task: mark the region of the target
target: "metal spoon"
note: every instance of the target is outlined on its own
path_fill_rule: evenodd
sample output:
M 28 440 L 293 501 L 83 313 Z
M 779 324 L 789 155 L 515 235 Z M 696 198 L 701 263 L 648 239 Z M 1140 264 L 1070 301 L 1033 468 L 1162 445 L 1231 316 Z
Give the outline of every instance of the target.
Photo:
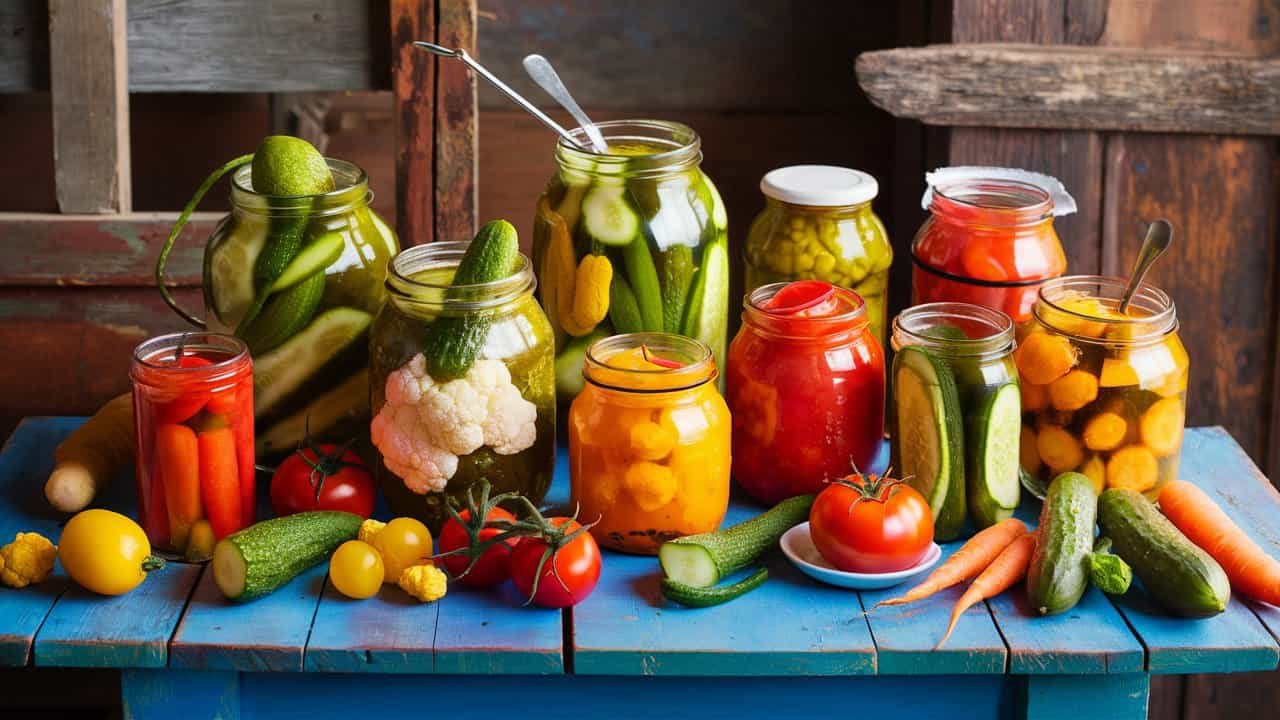
M 588 151 L 592 149 L 574 137 L 571 133 L 502 81 L 475 60 L 463 49 L 452 49 L 424 41 L 413 41 L 413 45 L 440 56 L 459 59 L 468 67 L 489 82 L 510 99 L 569 143 Z
M 595 152 L 603 154 L 608 151 L 608 144 L 597 126 L 592 122 L 569 92 L 548 60 L 539 54 L 529 54 L 523 60 L 523 65 L 529 76 L 567 111 L 581 127 L 590 141 Z
M 1125 289 L 1118 309 L 1121 314 L 1126 314 L 1129 306 L 1137 289 L 1150 268 L 1159 257 L 1167 250 L 1171 242 L 1173 231 L 1170 223 L 1164 219 L 1157 219 L 1149 227 L 1141 249 L 1131 273 L 1128 285 Z

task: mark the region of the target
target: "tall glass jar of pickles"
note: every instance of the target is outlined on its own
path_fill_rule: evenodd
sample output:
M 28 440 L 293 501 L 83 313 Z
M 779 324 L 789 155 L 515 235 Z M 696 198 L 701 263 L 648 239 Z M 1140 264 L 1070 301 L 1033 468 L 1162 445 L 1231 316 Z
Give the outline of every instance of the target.
M 674 334 L 641 333 L 616 336 L 597 341 L 588 348 L 585 361 L 585 387 L 572 404 L 569 419 L 569 439 L 571 494 L 583 522 L 597 522 L 591 531 L 601 545 L 628 552 L 654 554 L 663 542 L 679 536 L 716 530 L 728 507 L 731 427 L 728 408 L 716 388 L 717 373 L 710 348 L 704 343 Z
M 1126 314 L 1117 311 L 1127 280 L 1118 277 L 1069 276 L 1047 282 L 1040 290 L 1031 319 L 1019 328 L 1020 342 L 1015 357 L 1021 378 L 1024 419 L 1020 455 L 1023 468 L 1035 479 L 1029 489 L 1040 494 L 1054 474 L 1075 470 L 1089 476 L 1098 491 L 1114 487 L 1128 488 L 1155 497 L 1163 485 L 1176 478 L 1185 419 L 1189 361 L 1179 337 L 1175 305 L 1166 293 L 1150 285 L 1140 285 Z
M 885 345 L 887 274 L 894 255 L 884 226 L 870 205 L 878 193 L 878 182 L 866 172 L 840 167 L 817 165 L 801 165 L 776 169 L 763 176 L 760 186 L 767 205 L 752 223 L 745 247 L 747 294 L 766 284 L 795 280 L 820 280 L 855 291 L 862 298 L 873 337 Z
M 723 361 L 726 344 L 729 267 L 726 212 L 714 184 L 699 167 L 702 156 L 698 134 L 683 124 L 654 120 L 624 120 L 597 124 L 608 143 L 608 153 L 591 153 L 562 140 L 555 149 L 557 169 L 537 203 L 534 225 L 533 257 L 538 276 L 540 298 L 554 329 L 557 352 L 557 389 L 566 402 L 581 390 L 583 360 L 588 344 L 614 333 L 665 332 L 682 334 L 708 344 L 718 362 Z
M 535 281 L 528 259 L 518 254 L 513 274 L 490 282 L 453 284 L 469 243 L 438 242 L 406 249 L 394 258 L 387 282 L 389 299 L 372 324 L 370 342 L 371 437 L 380 459 L 374 469 L 385 497 L 394 513 L 417 517 L 436 533 L 448 516 L 447 501 L 464 498 L 469 487 L 486 478 L 497 492 L 518 492 L 538 504 L 551 484 L 555 450 L 555 407 L 551 326 L 533 296 Z M 510 252 L 516 252 L 513 227 Z

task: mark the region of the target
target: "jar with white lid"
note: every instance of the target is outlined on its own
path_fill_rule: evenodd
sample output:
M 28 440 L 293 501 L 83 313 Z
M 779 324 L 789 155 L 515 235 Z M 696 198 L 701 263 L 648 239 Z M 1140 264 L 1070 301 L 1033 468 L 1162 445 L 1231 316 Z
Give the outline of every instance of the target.
M 805 279 L 821 280 L 853 290 L 864 300 L 871 331 L 883 346 L 885 339 L 887 280 L 893 253 L 884 225 L 870 205 L 878 193 L 878 182 L 868 173 L 848 168 L 823 165 L 797 165 L 775 169 L 764 175 L 759 185 L 767 203 L 751 225 L 745 248 L 745 291 L 749 293 L 765 284 Z

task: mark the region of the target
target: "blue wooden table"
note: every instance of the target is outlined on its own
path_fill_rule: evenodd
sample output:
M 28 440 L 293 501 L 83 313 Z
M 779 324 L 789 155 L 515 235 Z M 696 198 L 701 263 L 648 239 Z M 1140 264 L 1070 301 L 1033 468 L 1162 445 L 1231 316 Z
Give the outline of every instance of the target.
M 1019 591 L 968 611 L 943 651 L 934 651 L 960 587 L 913 606 L 866 611 L 891 591 L 856 593 L 816 584 L 798 573 L 776 551 L 766 559 L 773 577 L 764 587 L 728 605 L 695 611 L 670 605 L 660 597 L 656 560 L 608 553 L 600 586 L 590 598 L 570 612 L 524 608 L 510 584 L 491 594 L 455 588 L 439 603 L 420 605 L 390 585 L 369 601 L 348 601 L 327 586 L 321 565 L 269 597 L 239 607 L 224 602 L 203 567 L 171 563 L 129 595 L 105 600 L 73 586 L 62 573 L 34 589 L 0 589 L 0 666 L 120 667 L 126 718 L 288 718 L 476 715 L 530 709 L 540 714 L 578 713 L 604 718 L 797 716 L 843 708 L 864 717 L 892 709 L 893 717 L 988 718 L 1145 718 L 1150 674 L 1271 670 L 1280 662 L 1280 609 L 1238 598 L 1218 617 L 1201 620 L 1172 619 L 1137 594 L 1111 599 L 1092 588 L 1072 613 L 1033 619 Z M 1187 431 L 1181 476 L 1200 484 L 1265 548 L 1280 557 L 1280 497 L 1234 441 L 1219 427 Z M 77 418 L 31 418 L 22 423 L 0 453 L 0 540 L 20 530 L 37 530 L 56 540 L 62 518 L 48 508 L 41 493 L 56 443 L 81 421 Z M 132 481 L 115 483 L 100 504 L 132 514 Z M 551 501 L 567 499 L 567 479 L 561 462 Z M 735 502 L 727 522 L 742 520 L 759 509 Z M 1033 522 L 1037 507 L 1029 504 L 1021 513 Z

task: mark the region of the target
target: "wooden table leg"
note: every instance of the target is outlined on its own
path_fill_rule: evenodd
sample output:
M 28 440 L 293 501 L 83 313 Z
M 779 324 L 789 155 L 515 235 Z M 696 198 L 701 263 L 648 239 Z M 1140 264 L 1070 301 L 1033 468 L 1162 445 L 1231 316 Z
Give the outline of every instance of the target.
M 166 720 L 177 717 L 194 720 L 198 718 L 218 718 L 222 720 L 239 720 L 241 707 L 240 698 L 240 674 L 232 671 L 200 671 L 157 669 L 127 669 L 121 671 L 121 693 L 124 718 L 128 720 Z
M 1090 718 L 1107 718 L 1111 720 L 1144 720 L 1147 716 L 1150 676 L 1144 673 L 1109 675 L 1060 675 L 1026 676 L 1025 720 L 1084 720 Z

